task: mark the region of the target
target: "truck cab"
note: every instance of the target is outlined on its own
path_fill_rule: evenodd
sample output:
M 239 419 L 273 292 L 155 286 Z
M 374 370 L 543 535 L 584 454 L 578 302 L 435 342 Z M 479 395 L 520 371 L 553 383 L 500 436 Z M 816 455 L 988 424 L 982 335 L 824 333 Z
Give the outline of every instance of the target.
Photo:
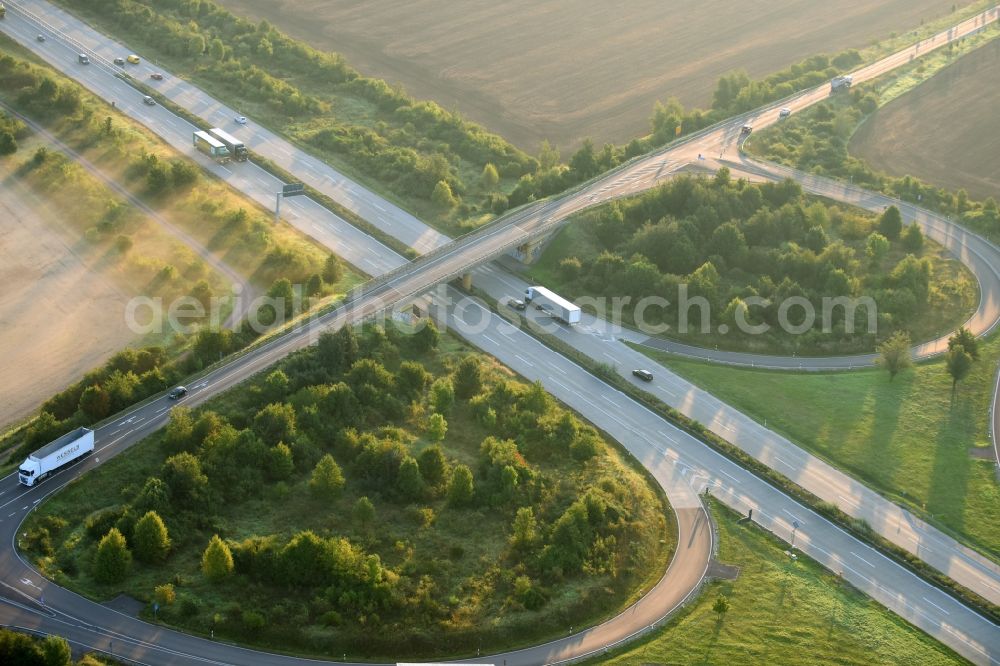
M 26 486 L 33 486 L 36 481 L 40 471 L 40 464 L 27 458 L 21 465 L 18 470 L 18 479 L 20 483 Z

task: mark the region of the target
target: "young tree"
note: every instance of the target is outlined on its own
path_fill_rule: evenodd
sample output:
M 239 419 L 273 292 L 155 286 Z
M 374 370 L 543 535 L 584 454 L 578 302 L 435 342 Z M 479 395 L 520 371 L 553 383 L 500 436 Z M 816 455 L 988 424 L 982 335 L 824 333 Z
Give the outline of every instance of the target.
M 125 579 L 131 564 L 132 555 L 127 547 L 125 538 L 117 528 L 112 527 L 106 535 L 100 540 L 93 563 L 93 576 L 98 582 L 106 584 L 118 583 Z
M 426 431 L 429 438 L 433 441 L 439 442 L 443 440 L 447 432 L 447 421 L 440 413 L 432 413 L 428 419 Z
M 420 499 L 424 492 L 424 484 L 417 461 L 411 456 L 407 456 L 401 462 L 399 466 L 397 481 L 397 486 L 402 497 L 408 500 L 413 501 Z
M 72 653 L 69 645 L 66 639 L 62 637 L 54 635 L 48 635 L 40 644 L 45 666 L 71 666 L 72 662 Z
M 261 392 L 264 401 L 271 403 L 279 403 L 289 392 L 290 381 L 286 373 L 283 370 L 279 369 L 271 372 L 265 379 Z M 294 413 L 292 419 L 294 423 Z M 257 416 L 261 416 L 259 412 Z
M 457 201 L 448 183 L 444 179 L 437 182 L 431 195 L 431 200 L 436 204 L 444 208 L 451 208 L 457 205 Z
M 979 354 L 978 341 L 971 331 L 963 326 L 958 329 L 948 340 L 948 346 L 949 350 L 960 348 L 964 350 L 973 360 L 979 360 Z
M 344 326 L 332 334 L 325 334 L 321 335 L 317 345 L 319 359 L 324 366 L 332 372 L 337 373 L 345 372 L 353 365 L 360 355 L 360 346 L 356 331 L 353 326 Z
M 375 507 L 367 496 L 362 496 L 354 503 L 353 514 L 354 519 L 361 527 L 367 527 L 374 522 L 376 515 Z
M 443 452 L 439 445 L 433 445 L 423 450 L 418 457 L 418 463 L 422 477 L 428 486 L 433 487 L 437 487 L 445 480 L 447 472 L 447 462 Z
M 425 353 L 437 348 L 439 341 L 439 332 L 432 319 L 426 318 L 422 323 L 412 337 L 413 348 L 418 352 Z
M 446 415 L 450 410 L 454 402 L 455 394 L 453 386 L 449 378 L 439 378 L 432 384 L 430 394 L 430 401 L 432 409 L 439 414 Z
M 324 282 L 331 285 L 339 282 L 343 276 L 343 267 L 339 258 L 333 254 L 329 254 L 325 261 L 322 276 Z
M 156 477 L 149 477 L 132 503 L 134 509 L 141 514 L 149 511 L 162 512 L 168 511 L 170 507 L 170 489 L 162 480 Z
M 134 526 L 132 540 L 136 558 L 143 562 L 152 563 L 161 562 L 165 560 L 170 549 L 171 543 L 167 528 L 158 514 L 154 511 L 148 511 Z
M 266 444 L 273 445 L 279 442 L 293 442 L 296 434 L 296 420 L 294 407 L 287 403 L 271 403 L 257 413 L 254 418 L 253 429 Z
M 723 595 L 719 595 L 713 604 L 712 609 L 719 617 L 720 621 L 723 615 L 729 610 L 729 602 L 727 597 Z
M 471 471 L 466 465 L 457 465 L 453 471 L 448 486 L 448 504 L 454 507 L 461 507 L 468 506 L 472 501 L 474 495 L 473 476 Z
M 919 225 L 915 224 L 910 224 L 902 235 L 902 246 L 907 252 L 914 253 L 918 253 L 922 250 L 924 242 L 924 235 Z
M 482 388 L 482 370 L 480 362 L 476 356 L 470 355 L 462 359 L 457 368 L 454 374 L 453 381 L 453 386 L 456 397 L 462 400 L 467 400 L 478 394 Z
M 159 605 L 164 606 L 172 605 L 176 599 L 176 595 L 174 587 L 172 583 L 168 583 L 154 587 L 154 598 Z
M 277 481 L 288 479 L 295 472 L 295 465 L 293 453 L 289 446 L 281 442 L 268 450 L 267 459 L 266 475 L 269 479 Z
M 5 130 L 0 133 L 0 155 L 9 155 L 14 153 L 17 151 L 18 147 L 15 137 L 11 132 Z
M 872 263 L 875 264 L 885 257 L 890 248 L 890 242 L 885 236 L 877 232 L 873 232 L 868 236 L 866 244 L 866 254 Z
M 305 291 L 306 296 L 314 297 L 320 294 L 323 289 L 323 278 L 317 273 L 310 275 L 306 284 Z
M 221 39 L 215 38 L 211 40 L 209 47 L 209 53 L 213 60 L 222 61 L 225 55 L 225 46 Z
M 495 166 L 491 163 L 487 163 L 484 167 L 480 179 L 480 183 L 483 188 L 488 191 L 493 191 L 497 186 L 499 182 L 499 175 Z
M 314 469 L 309 485 L 312 492 L 319 498 L 331 500 L 337 497 L 343 489 L 345 482 L 341 469 L 332 456 L 326 453 L 320 460 Z
M 912 365 L 912 359 L 910 353 L 910 336 L 905 332 L 899 330 L 877 347 L 879 355 L 876 363 L 889 372 L 891 382 L 898 373 Z
M 537 529 L 537 522 L 531 507 L 521 507 L 517 511 L 513 524 L 513 533 L 511 539 L 512 545 L 516 548 L 523 549 L 527 549 L 534 545 L 538 538 Z
M 235 569 L 230 547 L 216 534 L 212 538 L 203 554 L 201 566 L 203 575 L 211 581 L 218 582 L 229 576 Z
M 400 366 L 397 376 L 397 386 L 400 393 L 400 397 L 408 401 L 418 400 L 422 397 L 425 390 L 432 379 L 432 375 L 419 362 L 409 361 L 404 361 Z
M 884 236 L 891 241 L 897 240 L 900 236 L 902 228 L 902 218 L 899 209 L 893 205 L 887 208 L 879 217 L 878 226 L 879 232 Z
M 171 500 L 191 509 L 206 500 L 208 491 L 208 478 L 202 471 L 199 459 L 189 453 L 185 452 L 171 457 L 166 460 L 161 471 L 162 478 L 170 489 Z
M 953 378 L 953 394 L 957 387 L 957 383 L 965 378 L 971 369 L 973 362 L 972 356 L 961 347 L 956 346 L 948 351 L 945 356 L 946 367 L 948 374 Z
M 99 385 L 93 385 L 87 387 L 81 395 L 79 403 L 80 410 L 90 419 L 94 421 L 100 420 L 110 413 L 111 401 L 110 395 Z
M 559 150 L 551 145 L 547 140 L 544 139 L 539 149 L 539 154 L 538 158 L 541 171 L 546 171 L 554 167 L 559 163 L 561 158 Z

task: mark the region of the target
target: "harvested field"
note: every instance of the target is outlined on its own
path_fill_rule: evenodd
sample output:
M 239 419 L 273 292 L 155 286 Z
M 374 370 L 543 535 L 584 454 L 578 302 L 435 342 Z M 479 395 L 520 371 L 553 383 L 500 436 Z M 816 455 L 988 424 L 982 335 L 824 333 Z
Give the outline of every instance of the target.
M 910 92 L 899 97 L 877 111 L 858 129 L 850 143 L 850 152 L 864 159 L 874 168 L 898 176 L 909 174 L 936 185 L 951 189 L 965 188 L 973 199 L 1000 198 L 1000 115 L 996 112 L 1000 99 L 1000 89 L 994 84 L 1000 59 L 1000 41 L 994 40 L 950 65 Z
M 4 232 L 0 237 L 0 282 L 4 287 L 0 294 L 0 348 L 3 352 L 4 377 L 0 387 L 0 426 L 28 416 L 44 400 L 111 356 L 137 337 L 126 327 L 123 314 L 128 295 L 92 265 L 101 261 L 79 234 L 62 227 L 59 221 L 64 212 L 54 209 L 35 195 L 29 187 L 8 176 L 0 187 L 0 213 Z
M 496 132 L 531 152 L 543 138 L 567 150 L 589 135 L 598 145 L 609 141 L 618 143 L 648 132 L 648 122 L 655 100 L 676 97 L 686 105 L 708 106 L 718 76 L 742 67 L 752 76 L 768 75 L 810 55 L 867 45 L 894 32 L 902 33 L 949 12 L 953 3 L 936 0 L 836 0 L 824 3 L 778 0 L 736 3 L 719 0 L 634 0 L 625 5 L 595 0 L 553 0 L 542 4 L 528 0 L 448 2 L 444 0 L 415 0 L 405 3 L 388 0 L 220 0 L 235 13 L 267 21 L 317 47 L 342 53 L 361 72 L 403 85 L 415 97 L 433 99 Z

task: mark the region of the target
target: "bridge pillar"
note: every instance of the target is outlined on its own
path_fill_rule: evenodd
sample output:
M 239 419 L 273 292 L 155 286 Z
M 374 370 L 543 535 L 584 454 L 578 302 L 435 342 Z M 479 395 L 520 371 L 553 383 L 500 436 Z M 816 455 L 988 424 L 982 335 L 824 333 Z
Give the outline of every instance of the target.
M 462 275 L 462 286 L 464 290 L 469 291 L 471 290 L 473 283 L 472 276 L 472 272 L 467 272 Z

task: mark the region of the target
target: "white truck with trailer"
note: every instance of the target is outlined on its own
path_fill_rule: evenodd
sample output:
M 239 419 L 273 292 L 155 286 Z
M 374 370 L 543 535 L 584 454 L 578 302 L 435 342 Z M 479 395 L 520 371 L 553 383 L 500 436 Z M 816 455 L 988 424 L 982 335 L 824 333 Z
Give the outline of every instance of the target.
M 525 291 L 525 302 L 534 304 L 536 309 L 544 311 L 567 324 L 575 324 L 581 321 L 581 309 L 573 303 L 544 287 L 540 286 L 530 286 Z
M 225 145 L 233 159 L 238 162 L 247 161 L 249 157 L 249 152 L 244 143 L 231 135 L 220 128 L 210 128 L 207 133 Z
M 47 444 L 29 455 L 18 469 L 18 479 L 21 484 L 29 487 L 33 486 L 55 471 L 94 451 L 95 445 L 94 431 L 84 427 L 80 427 Z
M 200 130 L 193 133 L 193 144 L 197 149 L 221 163 L 229 162 L 230 157 L 230 153 L 227 147 L 220 141 L 208 133 Z

